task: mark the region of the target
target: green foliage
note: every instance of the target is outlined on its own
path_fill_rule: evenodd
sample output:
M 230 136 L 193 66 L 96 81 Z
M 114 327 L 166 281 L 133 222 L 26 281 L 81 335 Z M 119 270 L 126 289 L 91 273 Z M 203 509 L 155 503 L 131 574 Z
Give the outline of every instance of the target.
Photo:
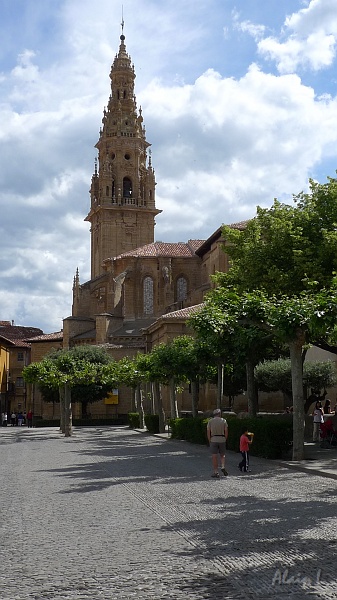
M 302 193 L 294 197 L 294 205 L 281 204 L 277 199 L 269 210 L 258 207 L 256 217 L 247 223 L 247 227 L 242 230 L 236 230 L 226 227 L 222 230 L 228 243 L 226 250 L 231 259 L 232 265 L 229 276 L 230 281 L 244 290 L 264 289 L 268 294 L 297 295 L 310 287 L 311 282 L 317 282 L 317 289 L 329 286 L 334 273 L 337 269 L 337 179 L 328 178 L 328 183 L 320 185 L 310 180 L 310 192 L 306 194 Z
M 250 454 L 270 459 L 279 459 L 288 455 L 291 448 L 293 435 L 292 421 L 291 417 L 277 417 L 234 419 L 230 422 L 227 446 L 229 450 L 239 452 L 239 441 L 244 429 L 254 432 L 254 440 L 250 447 Z
M 53 351 L 40 362 L 33 363 L 23 369 L 23 376 L 25 380 L 30 383 L 37 383 L 41 385 L 48 386 L 54 389 L 66 384 L 72 387 L 75 385 L 88 385 L 97 383 L 110 385 L 111 389 L 115 387 L 116 379 L 113 367 L 113 360 L 103 348 L 86 345 L 67 350 Z
M 291 372 L 291 364 L 290 359 L 281 359 L 274 361 L 265 361 L 255 367 L 255 376 L 260 390 L 270 392 L 279 390 L 290 395 L 292 387 Z M 303 382 L 309 388 L 319 389 L 331 387 L 336 384 L 336 366 L 330 361 L 306 361 L 303 366 Z
M 287 394 L 291 394 L 292 383 L 291 378 L 291 364 L 290 359 L 279 359 L 275 361 L 265 361 L 258 364 L 255 368 L 255 377 L 258 385 L 258 389 L 266 392 L 279 391 L 279 390 Z
M 128 412 L 128 424 L 131 429 L 139 428 L 140 426 L 140 422 L 139 413 L 134 413 L 130 412 L 129 414 Z
M 170 419 L 169 423 L 171 432 L 171 437 L 173 438 L 180 439 L 195 443 L 202 444 L 207 444 L 207 431 L 206 431 L 208 419 L 200 418 L 190 418 L 184 418 Z
M 304 363 L 304 381 L 308 388 L 316 389 L 317 390 L 332 387 L 336 384 L 337 380 L 337 373 L 335 363 L 328 361 L 317 361 L 309 362 L 309 361 Z
M 146 414 L 144 417 L 145 424 L 148 431 L 153 434 L 158 434 L 159 432 L 159 415 L 155 414 Z
M 58 389 L 65 384 L 72 387 L 72 402 L 81 403 L 84 413 L 88 403 L 96 402 L 106 397 L 108 393 L 116 386 L 116 364 L 105 349 L 96 346 L 84 345 L 67 350 L 53 351 L 41 361 L 30 365 L 24 368 L 23 375 L 27 382 L 37 383 L 45 401 L 54 402 L 59 402 Z
M 252 456 L 253 455 L 271 459 L 278 459 L 287 455 L 291 449 L 292 439 L 292 421 L 291 417 L 287 418 L 280 417 L 272 418 L 253 418 L 239 419 L 235 416 L 225 415 L 228 425 L 228 432 L 227 449 L 239 453 L 239 440 L 244 428 L 254 432 L 254 441 L 250 448 Z M 199 444 L 207 444 L 207 424 L 209 419 L 195 418 L 170 419 L 171 437 Z

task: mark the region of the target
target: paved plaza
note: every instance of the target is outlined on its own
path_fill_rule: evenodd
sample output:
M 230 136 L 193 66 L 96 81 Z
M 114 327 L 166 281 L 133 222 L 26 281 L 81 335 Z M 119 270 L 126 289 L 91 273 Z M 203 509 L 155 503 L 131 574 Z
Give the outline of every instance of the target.
M 56 428 L 34 429 L 6 427 L 0 430 L 1 507 L 0 600 L 127 600 L 278 599 L 337 599 L 337 480 L 304 470 L 298 471 L 278 463 L 252 457 L 252 473 L 242 474 L 237 467 L 239 454 L 227 453 L 228 478 L 211 480 L 211 461 L 207 448 L 123 428 L 75 428 L 73 437 L 65 439 Z

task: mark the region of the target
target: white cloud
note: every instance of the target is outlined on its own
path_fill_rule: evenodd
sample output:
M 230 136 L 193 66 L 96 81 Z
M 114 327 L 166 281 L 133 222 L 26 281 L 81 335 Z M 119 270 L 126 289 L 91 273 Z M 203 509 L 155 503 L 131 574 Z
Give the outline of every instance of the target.
M 337 22 L 337 9 L 335 0 L 311 0 L 309 6 L 287 17 L 284 24 L 284 29 L 280 37 L 270 36 L 258 41 L 258 50 L 261 56 L 275 61 L 279 72 L 284 73 L 295 72 L 298 68 L 311 69 L 315 71 L 331 66 L 336 54 Z
M 238 31 L 245 33 L 247 33 L 252 36 L 255 41 L 258 41 L 263 35 L 266 29 L 264 25 L 260 24 L 256 24 L 248 20 L 240 21 L 240 14 L 236 9 L 232 11 L 233 28 Z
M 269 57 L 277 62 L 281 75 L 264 72 L 252 53 L 240 63 L 239 75 L 226 76 L 226 66 L 239 62 L 245 36 L 240 34 L 240 47 L 232 48 L 234 34 L 228 35 L 228 25 L 235 0 L 214 1 L 216 10 L 209 10 L 209 0 L 189 0 L 185 2 L 132 0 L 125 12 L 127 49 L 135 63 L 137 103 L 142 106 L 148 142 L 152 143 L 152 159 L 157 181 L 156 202 L 163 213 L 157 216 L 156 238 L 165 241 L 185 241 L 191 238 L 205 239 L 223 223 L 240 221 L 253 216 L 257 205 L 269 206 L 275 196 L 285 199 L 302 190 L 326 157 L 334 159 L 337 153 L 337 107 L 333 87 L 323 85 L 318 97 L 313 84 L 304 84 L 294 70 L 303 65 L 318 69 L 334 60 L 336 25 L 335 2 L 317 0 L 287 18 L 283 14 L 284 30 L 278 37 L 266 37 L 267 27 L 263 24 L 255 25 L 248 11 L 250 1 L 240 3 L 241 16 L 234 12 L 236 31 L 250 35 L 249 48 L 255 43 L 261 57 Z M 41 326 L 46 332 L 61 328 L 61 319 L 71 313 L 71 289 L 75 269 L 79 266 L 81 282 L 90 278 L 90 241 L 89 224 L 83 221 L 89 208 L 89 190 L 102 114 L 110 93 L 109 70 L 119 43 L 121 8 L 116 0 L 99 0 L 95 11 L 90 0 L 61 0 L 49 24 L 53 35 L 43 39 L 39 24 L 51 16 L 41 2 L 30 29 L 21 25 L 9 62 L 1 61 L 0 150 L 3 159 L 0 164 L 0 300 L 3 319 L 14 319 L 17 324 Z M 13 35 L 7 41 L 12 50 Z
M 157 232 L 161 239 L 161 221 L 167 233 L 188 236 L 188 230 L 210 232 L 222 223 L 241 220 L 244 205 L 247 217 L 254 214 L 256 205 L 270 203 L 277 189 L 289 195 L 303 188 L 312 169 L 321 157 L 326 145 L 337 144 L 337 101 L 329 96 L 317 99 L 313 89 L 303 85 L 296 75 L 276 76 L 264 73 L 253 64 L 247 74 L 239 80 L 224 78 L 210 70 L 200 76 L 194 85 L 169 88 L 154 82 L 142 92 L 142 102 L 149 127 L 156 135 L 154 142 L 156 152 L 153 157 L 154 167 L 159 160 L 157 201 L 159 207 L 165 207 L 164 214 L 157 219 Z M 182 204 L 187 218 L 178 218 Z

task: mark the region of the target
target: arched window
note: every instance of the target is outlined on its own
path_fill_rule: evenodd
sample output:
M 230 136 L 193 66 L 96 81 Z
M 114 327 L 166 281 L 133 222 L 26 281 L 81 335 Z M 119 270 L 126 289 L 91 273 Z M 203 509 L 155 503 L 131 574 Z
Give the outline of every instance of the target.
M 176 298 L 177 302 L 184 301 L 187 297 L 187 281 L 185 277 L 182 276 L 177 279 L 176 286 Z
M 126 176 L 123 180 L 123 197 L 126 198 L 131 198 L 132 196 L 132 184 L 131 180 L 127 177 Z
M 154 296 L 153 289 L 154 291 L 153 279 L 148 276 L 144 278 L 143 285 L 143 298 L 144 314 L 147 315 L 151 315 L 153 314 L 154 302 Z

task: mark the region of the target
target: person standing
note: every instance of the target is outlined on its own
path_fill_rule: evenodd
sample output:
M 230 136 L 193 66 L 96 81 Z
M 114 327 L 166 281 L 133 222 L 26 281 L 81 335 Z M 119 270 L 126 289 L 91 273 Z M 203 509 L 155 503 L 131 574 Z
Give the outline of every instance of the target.
M 325 400 L 324 409 L 323 407 L 324 414 L 331 414 L 331 401 L 328 399 Z
M 240 450 L 242 457 L 242 459 L 238 466 L 240 471 L 249 472 L 249 447 L 253 440 L 254 434 L 248 431 L 245 427 L 240 438 Z
M 16 424 L 16 413 L 13 411 L 11 414 L 11 426 L 15 426 Z
M 320 427 L 321 423 L 324 423 L 324 415 L 323 411 L 322 404 L 320 401 L 316 401 L 315 407 L 312 414 L 313 418 L 313 442 L 317 442 L 320 441 Z
M 33 414 L 31 410 L 29 408 L 29 411 L 27 413 L 27 422 L 28 428 L 31 428 L 32 426 Z
M 213 473 L 211 476 L 218 479 L 220 478 L 218 456 L 220 456 L 220 467 L 224 476 L 229 475 L 225 467 L 225 458 L 226 442 L 228 435 L 228 425 L 226 420 L 221 417 L 221 409 L 215 409 L 213 412 L 213 417 L 208 421 L 207 428 L 207 435 L 212 459 Z
M 18 426 L 22 426 L 23 420 L 23 415 L 21 411 L 20 411 L 17 416 L 17 420 Z

